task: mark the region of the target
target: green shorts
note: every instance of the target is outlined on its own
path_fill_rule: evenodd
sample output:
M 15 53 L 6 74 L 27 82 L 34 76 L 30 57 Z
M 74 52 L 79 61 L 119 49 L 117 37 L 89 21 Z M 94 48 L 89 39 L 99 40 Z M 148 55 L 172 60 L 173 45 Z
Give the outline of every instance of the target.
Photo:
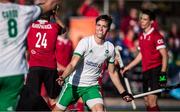
M 15 110 L 17 104 L 18 96 L 19 95 L 24 83 L 24 75 L 17 75 L 15 76 L 1 77 L 0 80 L 0 111 L 9 111 L 7 110 L 11 111 Z
M 74 86 L 68 83 L 63 87 L 63 88 L 59 97 L 59 99 L 57 105 L 61 110 L 65 110 L 69 104 L 76 102 L 80 97 L 82 98 L 83 102 L 85 102 L 88 106 L 91 109 L 94 105 L 99 103 L 102 104 L 103 104 L 103 101 L 102 96 L 100 92 L 100 87 L 98 85 L 85 87 L 80 87 Z

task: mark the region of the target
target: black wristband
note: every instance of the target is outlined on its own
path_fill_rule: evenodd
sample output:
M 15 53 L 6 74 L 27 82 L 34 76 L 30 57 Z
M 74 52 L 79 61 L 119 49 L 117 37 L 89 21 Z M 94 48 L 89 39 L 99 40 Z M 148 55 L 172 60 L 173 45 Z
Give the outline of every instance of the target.
M 124 92 L 120 94 L 122 98 L 125 96 L 129 95 L 130 94 L 126 91 L 124 91 Z

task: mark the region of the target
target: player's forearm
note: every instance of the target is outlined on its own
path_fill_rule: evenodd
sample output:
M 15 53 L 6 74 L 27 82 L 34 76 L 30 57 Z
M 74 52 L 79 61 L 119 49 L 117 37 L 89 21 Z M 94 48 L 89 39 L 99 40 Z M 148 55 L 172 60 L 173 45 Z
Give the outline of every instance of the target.
M 121 83 L 117 72 L 113 72 L 115 73 L 109 73 L 111 79 L 113 83 L 117 89 L 120 94 L 124 92 L 125 90 Z
M 60 71 L 64 71 L 66 69 L 65 66 L 62 65 L 57 62 L 57 70 Z
M 70 63 L 65 70 L 62 75 L 63 79 L 67 78 L 74 70 L 75 67 Z
M 139 63 L 140 63 L 141 59 L 142 61 L 142 56 L 140 52 L 135 59 L 127 66 L 125 66 L 129 69 L 133 68 L 135 66 Z
M 162 72 L 166 72 L 167 71 L 168 61 L 168 55 L 166 51 L 162 56 L 162 66 L 161 70 Z

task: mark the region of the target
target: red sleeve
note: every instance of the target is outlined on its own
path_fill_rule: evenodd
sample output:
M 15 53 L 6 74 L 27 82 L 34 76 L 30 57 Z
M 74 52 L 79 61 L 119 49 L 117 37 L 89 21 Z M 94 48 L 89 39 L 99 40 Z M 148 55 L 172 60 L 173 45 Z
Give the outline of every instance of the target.
M 157 50 L 163 48 L 167 47 L 165 46 L 165 42 L 163 36 L 159 34 L 161 33 L 157 32 L 154 34 L 155 39 L 154 37 L 154 39 L 155 45 Z
M 97 9 L 94 7 L 90 5 L 84 4 L 80 7 L 79 13 L 80 11 L 80 15 L 81 14 L 84 16 L 92 17 L 96 17 L 100 14 L 99 13 L 98 9 Z
M 84 14 L 88 8 L 89 6 L 87 4 L 83 4 L 80 8 L 80 12 L 83 16 Z

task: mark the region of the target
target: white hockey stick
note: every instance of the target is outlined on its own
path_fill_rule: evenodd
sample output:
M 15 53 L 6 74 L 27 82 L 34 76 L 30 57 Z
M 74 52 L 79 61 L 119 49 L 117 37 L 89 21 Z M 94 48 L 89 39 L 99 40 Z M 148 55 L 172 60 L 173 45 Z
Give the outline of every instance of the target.
M 124 66 L 120 53 L 120 51 L 123 49 L 119 46 L 116 46 L 115 49 L 116 56 L 118 57 L 118 61 L 120 68 L 123 68 Z M 132 93 L 128 79 L 125 77 L 124 78 L 125 84 L 127 88 L 128 93 L 132 94 Z M 131 101 L 131 103 L 134 111 L 136 109 L 136 105 L 134 100 Z
M 135 98 L 143 97 L 147 95 L 158 93 L 165 91 L 172 90 L 173 89 L 180 88 L 180 84 L 178 84 L 174 86 L 167 86 L 167 87 L 155 90 L 144 93 L 139 94 L 132 96 Z

